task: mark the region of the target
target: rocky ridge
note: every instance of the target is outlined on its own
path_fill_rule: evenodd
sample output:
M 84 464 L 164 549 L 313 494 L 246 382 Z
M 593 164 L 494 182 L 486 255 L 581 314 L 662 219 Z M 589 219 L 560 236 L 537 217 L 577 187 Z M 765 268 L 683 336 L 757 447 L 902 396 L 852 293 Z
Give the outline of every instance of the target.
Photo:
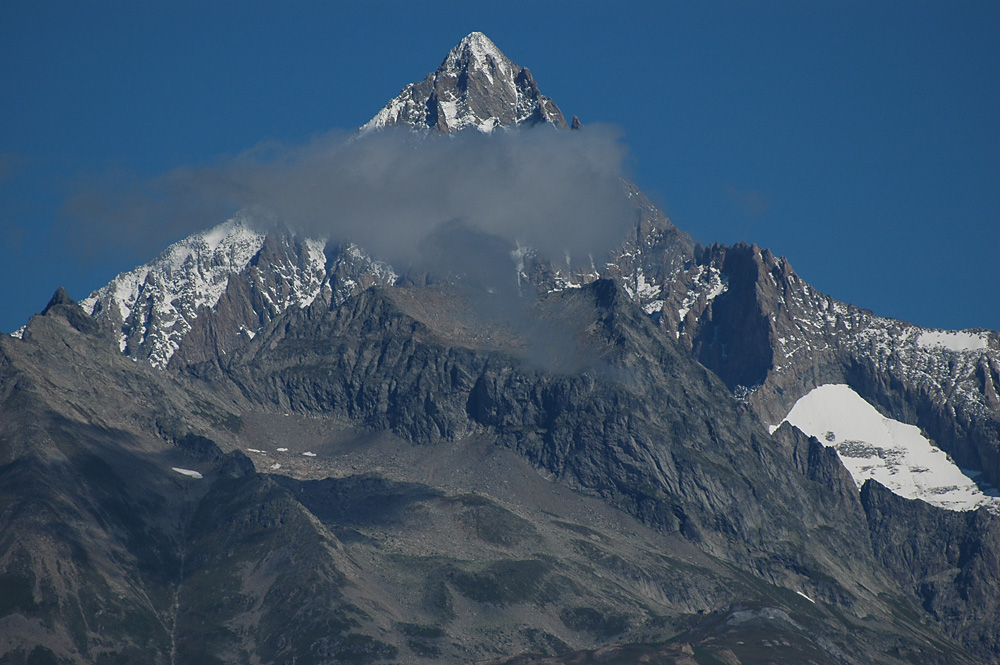
M 706 365 L 720 376 L 735 395 L 750 404 L 766 424 L 778 425 L 798 399 L 814 388 L 829 383 L 845 383 L 889 417 L 920 427 L 963 468 L 981 472 L 994 487 L 1000 479 L 1000 333 L 987 330 L 953 331 L 932 330 L 876 315 L 868 310 L 836 300 L 814 289 L 793 270 L 788 261 L 756 246 L 715 246 L 699 250 L 699 257 L 652 298 L 671 300 L 676 308 L 660 319 Z

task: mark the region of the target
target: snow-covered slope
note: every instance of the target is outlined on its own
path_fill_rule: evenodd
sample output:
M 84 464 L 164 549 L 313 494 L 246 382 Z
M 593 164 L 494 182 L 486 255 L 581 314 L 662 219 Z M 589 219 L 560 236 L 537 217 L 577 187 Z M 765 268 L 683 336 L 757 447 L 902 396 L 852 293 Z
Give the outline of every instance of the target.
M 244 217 L 236 217 L 214 228 L 194 234 L 171 245 L 150 263 L 118 275 L 110 283 L 94 292 L 80 303 L 84 309 L 116 331 L 121 351 L 133 357 L 145 357 L 156 367 L 165 367 L 202 307 L 214 307 L 226 288 L 230 276 L 243 270 L 264 243 L 264 235 L 252 229 Z
M 874 479 L 901 496 L 923 500 L 934 505 L 955 510 L 967 510 L 985 506 L 1000 513 L 1000 496 L 993 487 L 980 488 L 973 479 L 978 473 L 964 471 L 946 454 L 925 437 L 918 428 L 884 416 L 846 384 L 827 384 L 814 389 L 797 401 L 785 420 L 828 446 L 833 446 L 859 487 L 868 479 Z
M 117 336 L 120 350 L 129 357 L 146 359 L 156 367 L 165 368 L 200 316 L 214 308 L 228 288 L 232 277 L 246 273 L 265 247 L 267 235 L 254 229 L 246 215 L 239 215 L 215 227 L 194 234 L 171 245 L 151 262 L 118 275 L 107 285 L 95 291 L 79 304 Z M 324 241 L 305 239 L 282 248 L 271 247 L 263 269 L 253 265 L 254 290 L 276 313 L 292 305 L 308 305 L 319 293 L 325 273 Z

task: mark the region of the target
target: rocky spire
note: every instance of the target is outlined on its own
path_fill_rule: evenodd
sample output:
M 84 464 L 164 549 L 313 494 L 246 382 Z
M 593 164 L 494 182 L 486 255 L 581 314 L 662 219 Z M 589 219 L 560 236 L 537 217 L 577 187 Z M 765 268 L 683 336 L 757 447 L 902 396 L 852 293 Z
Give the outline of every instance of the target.
M 541 94 L 529 70 L 519 66 L 506 57 L 487 36 L 479 32 L 472 32 L 449 52 L 437 70 L 419 82 L 409 84 L 361 129 L 362 133 L 393 126 L 406 126 L 418 131 L 449 133 L 472 128 L 487 134 L 497 128 L 548 123 L 558 127 L 568 127 L 565 118 L 553 101 Z

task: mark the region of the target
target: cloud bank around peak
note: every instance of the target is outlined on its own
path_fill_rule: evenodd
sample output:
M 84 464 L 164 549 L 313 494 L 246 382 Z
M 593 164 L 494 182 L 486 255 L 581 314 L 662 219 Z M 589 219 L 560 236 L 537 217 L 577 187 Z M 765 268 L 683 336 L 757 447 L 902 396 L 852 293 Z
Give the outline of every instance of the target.
M 615 129 L 594 125 L 573 133 L 540 128 L 483 135 L 471 132 L 422 140 L 405 131 L 387 131 L 360 137 L 331 132 L 299 147 L 265 143 L 238 156 L 209 166 L 178 168 L 151 180 L 109 178 L 82 186 L 65 210 L 73 241 L 99 247 L 116 246 L 142 253 L 161 248 L 169 241 L 221 222 L 241 208 L 253 211 L 257 223 L 282 225 L 302 235 L 354 242 L 379 257 L 405 265 L 420 260 L 420 248 L 427 238 L 457 221 L 475 231 L 534 248 L 549 257 L 560 258 L 565 254 L 580 262 L 599 257 L 622 242 L 631 220 L 623 179 L 627 151 Z

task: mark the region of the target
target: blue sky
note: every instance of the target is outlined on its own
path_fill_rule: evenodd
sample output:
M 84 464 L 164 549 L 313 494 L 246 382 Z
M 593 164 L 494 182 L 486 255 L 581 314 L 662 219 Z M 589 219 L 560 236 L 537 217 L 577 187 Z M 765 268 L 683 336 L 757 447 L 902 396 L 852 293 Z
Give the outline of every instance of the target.
M 141 181 L 180 167 L 212 165 L 268 140 L 296 146 L 330 130 L 350 130 L 364 123 L 407 83 L 422 78 L 469 31 L 482 30 L 514 61 L 531 69 L 540 87 L 568 116 L 618 126 L 629 149 L 631 177 L 676 223 L 702 243 L 752 241 L 788 258 L 799 274 L 825 293 L 883 314 L 934 328 L 1000 327 L 997 260 L 1000 255 L 1000 2 L 853 2 L 849 1 L 596 3 L 592 2 L 417 3 L 261 2 L 7 2 L 0 9 L 0 330 L 12 331 L 43 307 L 60 284 L 78 299 L 175 241 L 168 229 L 137 229 L 147 242 L 116 242 L 75 219 L 67 203 L 90 187 Z

